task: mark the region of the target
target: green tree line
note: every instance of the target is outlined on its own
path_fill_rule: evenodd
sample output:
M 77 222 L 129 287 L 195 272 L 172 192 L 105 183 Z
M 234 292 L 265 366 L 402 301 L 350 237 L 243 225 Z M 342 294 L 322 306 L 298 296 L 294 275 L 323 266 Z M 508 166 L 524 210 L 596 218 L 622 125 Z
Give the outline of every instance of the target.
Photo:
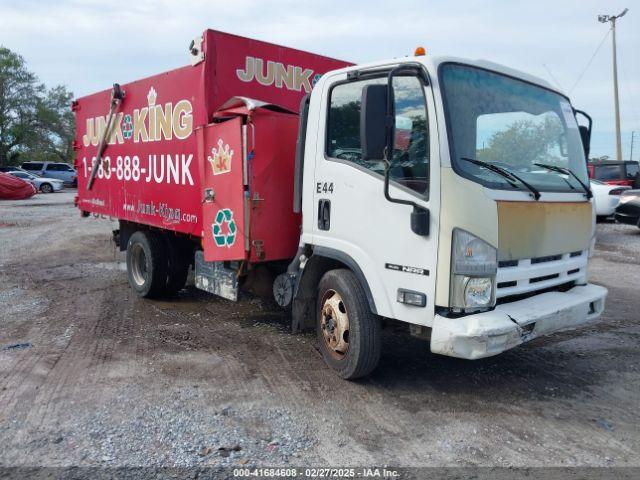
M 75 135 L 75 120 L 70 108 L 70 104 L 73 94 L 62 84 L 49 89 L 29 70 L 23 57 L 7 48 L 0 46 L 0 166 L 16 165 L 28 160 L 45 160 L 72 163 L 73 159 L 72 143 Z
M 494 161 L 498 160 L 516 167 L 529 168 L 534 162 L 555 163 L 561 163 L 561 144 L 564 140 L 562 136 L 562 126 L 557 118 L 546 116 L 542 122 L 535 122 L 528 120 L 514 121 L 503 130 L 496 132 L 489 138 L 487 146 L 477 152 L 478 159 L 486 161 Z

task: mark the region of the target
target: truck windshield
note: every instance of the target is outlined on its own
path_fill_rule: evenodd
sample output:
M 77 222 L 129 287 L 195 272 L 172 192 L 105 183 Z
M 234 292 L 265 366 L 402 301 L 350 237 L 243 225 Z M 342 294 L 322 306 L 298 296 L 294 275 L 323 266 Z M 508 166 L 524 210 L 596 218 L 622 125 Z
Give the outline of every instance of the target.
M 559 94 L 527 82 L 476 67 L 451 63 L 440 66 L 440 79 L 446 113 L 452 166 L 458 174 L 491 188 L 499 189 L 526 190 L 521 182 L 515 183 L 483 166 L 482 162 L 489 163 L 514 173 L 539 191 L 581 191 L 579 179 L 587 184 L 588 179 L 583 147 L 573 110 L 568 100 Z M 545 168 L 535 164 L 545 164 L 571 170 L 578 178 Z M 473 158 L 481 162 L 467 162 L 463 158 Z

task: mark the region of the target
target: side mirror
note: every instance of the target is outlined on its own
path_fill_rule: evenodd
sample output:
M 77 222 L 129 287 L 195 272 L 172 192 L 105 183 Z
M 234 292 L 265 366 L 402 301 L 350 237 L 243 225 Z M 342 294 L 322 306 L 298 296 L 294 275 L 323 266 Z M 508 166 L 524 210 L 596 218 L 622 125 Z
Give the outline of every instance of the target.
M 577 119 L 577 115 L 581 116 L 587 120 L 587 125 L 580 125 L 578 126 L 584 150 L 586 160 L 588 163 L 590 151 L 590 142 L 593 122 L 591 117 L 585 112 L 581 110 L 573 109 Z
M 390 164 L 394 149 L 395 135 L 395 105 L 393 87 L 393 75 L 410 72 L 415 74 L 417 70 L 414 66 L 402 65 L 391 70 L 388 75 L 386 84 L 370 84 L 363 87 L 361 99 L 360 122 L 360 134 L 362 157 L 363 161 L 380 160 L 385 160 L 384 189 L 384 195 L 389 202 L 411 206 L 413 210 L 410 217 L 410 228 L 416 234 L 422 236 L 429 236 L 430 214 L 429 210 L 422 207 L 410 200 L 392 198 L 389 192 L 390 174 Z
M 360 137 L 362 153 L 362 160 L 366 161 L 383 159 L 386 145 L 387 125 L 386 126 L 388 95 L 388 86 L 385 84 L 370 84 L 363 87 L 361 99 L 360 122 Z
M 579 132 L 581 137 L 585 155 L 588 162 L 590 151 L 590 140 L 591 134 L 590 130 L 587 126 L 581 125 L 577 128 L 579 128 Z

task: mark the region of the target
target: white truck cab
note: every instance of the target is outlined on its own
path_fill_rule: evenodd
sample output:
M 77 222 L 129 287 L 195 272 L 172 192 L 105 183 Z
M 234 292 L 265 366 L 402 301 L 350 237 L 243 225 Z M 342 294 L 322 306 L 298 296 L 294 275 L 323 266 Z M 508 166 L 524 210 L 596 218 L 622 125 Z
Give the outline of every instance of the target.
M 296 209 L 304 214 L 299 250 L 286 275 L 273 285 L 277 297 L 290 288 L 294 330 L 316 327 L 324 358 L 343 378 L 355 378 L 371 372 L 380 357 L 380 320 L 386 318 L 409 323 L 413 334 L 429 339 L 432 352 L 468 359 L 492 356 L 538 336 L 596 319 L 603 311 L 607 289 L 588 283 L 587 264 L 594 237 L 595 220 L 586 167 L 590 127 L 579 126 L 570 99 L 543 80 L 493 63 L 446 57 L 417 56 L 345 68 L 323 75 L 302 105 L 296 169 Z

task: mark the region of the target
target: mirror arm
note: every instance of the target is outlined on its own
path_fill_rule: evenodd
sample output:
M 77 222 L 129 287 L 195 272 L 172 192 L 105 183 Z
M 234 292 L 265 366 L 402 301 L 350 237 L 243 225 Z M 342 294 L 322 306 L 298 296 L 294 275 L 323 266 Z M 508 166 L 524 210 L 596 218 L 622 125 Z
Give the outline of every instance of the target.
M 395 141 L 395 121 L 393 81 L 393 76 L 402 71 L 415 71 L 415 67 L 409 67 L 405 65 L 394 68 L 389 72 L 387 79 L 387 104 L 385 124 L 386 128 L 386 144 L 383 157 L 385 166 L 384 185 L 384 193 L 385 197 L 389 202 L 411 206 L 414 208 L 411 214 L 411 228 L 414 233 L 421 236 L 429 236 L 429 231 L 430 215 L 428 209 L 420 206 L 413 201 L 393 198 L 389 193 L 390 173 L 391 162 L 393 158 L 393 154 Z
M 395 101 L 393 86 L 393 78 L 397 73 L 405 71 L 416 71 L 415 66 L 401 65 L 390 70 L 387 76 L 387 107 L 385 124 L 386 128 L 385 136 L 386 140 L 386 146 L 384 150 L 384 155 L 383 160 L 385 165 L 384 188 L 384 194 L 386 199 L 390 202 L 412 206 L 416 209 L 423 209 L 412 201 L 392 198 L 390 195 L 389 190 L 390 177 L 389 172 L 394 149 L 395 117 L 394 105 Z

